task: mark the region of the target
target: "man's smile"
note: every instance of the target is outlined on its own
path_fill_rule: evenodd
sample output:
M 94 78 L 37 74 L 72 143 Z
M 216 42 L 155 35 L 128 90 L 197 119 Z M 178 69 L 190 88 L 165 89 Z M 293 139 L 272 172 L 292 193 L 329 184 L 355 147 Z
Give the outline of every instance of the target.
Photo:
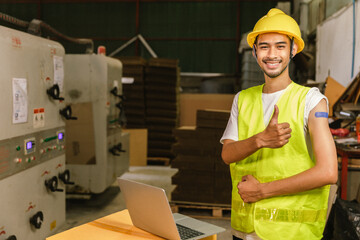
M 280 60 L 263 60 L 263 63 L 265 63 L 267 67 L 267 68 L 271 69 L 275 69 L 280 65 L 282 61 Z

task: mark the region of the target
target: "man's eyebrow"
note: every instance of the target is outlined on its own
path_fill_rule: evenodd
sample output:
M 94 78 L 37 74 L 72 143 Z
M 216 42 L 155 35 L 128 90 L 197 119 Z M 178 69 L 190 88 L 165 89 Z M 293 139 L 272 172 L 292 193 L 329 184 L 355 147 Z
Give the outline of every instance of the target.
M 280 42 L 276 42 L 275 45 L 283 44 L 287 44 L 287 42 L 286 41 L 282 41 Z M 269 45 L 269 43 L 267 42 L 261 42 L 257 45 Z

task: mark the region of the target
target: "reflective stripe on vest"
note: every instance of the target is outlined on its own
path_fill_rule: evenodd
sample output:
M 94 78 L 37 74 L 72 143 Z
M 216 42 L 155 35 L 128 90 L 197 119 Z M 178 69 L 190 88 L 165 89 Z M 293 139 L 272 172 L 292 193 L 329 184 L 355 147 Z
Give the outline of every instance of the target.
M 234 229 L 248 233 L 256 231 L 257 235 L 263 239 L 321 239 L 326 217 L 329 186 L 323 187 L 297 194 L 267 198 L 254 203 L 244 203 L 238 193 L 237 185 L 243 175 L 252 175 L 261 183 L 273 181 L 290 177 L 313 167 L 315 163 L 310 157 L 306 144 L 303 127 L 303 122 L 305 102 L 305 98 L 309 88 L 303 87 L 292 82 L 284 92 L 277 103 L 279 110 L 278 123 L 288 122 L 292 130 L 291 137 L 288 143 L 282 147 L 274 149 L 264 148 L 259 150 L 245 159 L 230 165 L 231 174 L 233 186 L 231 224 Z M 239 113 L 238 122 L 239 140 L 246 139 L 264 130 L 265 124 L 263 119 L 262 92 L 263 85 L 240 91 L 238 105 Z

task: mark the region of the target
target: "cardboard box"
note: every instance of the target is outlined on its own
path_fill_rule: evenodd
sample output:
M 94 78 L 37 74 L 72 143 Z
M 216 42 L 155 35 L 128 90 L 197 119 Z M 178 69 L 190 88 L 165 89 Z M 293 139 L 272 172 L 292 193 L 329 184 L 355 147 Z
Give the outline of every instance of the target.
M 339 83 L 334 79 L 329 76 L 326 80 L 325 96 L 328 98 L 329 102 L 329 116 L 333 116 L 333 106 L 342 95 L 346 89 L 346 88 Z
M 96 164 L 95 151 L 95 139 L 93 119 L 93 114 L 92 103 L 77 103 L 71 105 L 72 109 L 72 115 L 77 117 L 77 120 L 66 120 L 66 164 Z
M 147 164 L 147 159 L 148 131 L 147 129 L 123 129 L 123 132 L 128 132 L 130 135 L 130 145 L 129 156 L 130 166 L 146 166 Z
M 196 118 L 197 110 L 203 109 L 207 109 L 224 110 L 230 111 L 235 94 L 187 94 L 183 93 L 185 94 L 180 94 L 180 126 L 196 126 Z

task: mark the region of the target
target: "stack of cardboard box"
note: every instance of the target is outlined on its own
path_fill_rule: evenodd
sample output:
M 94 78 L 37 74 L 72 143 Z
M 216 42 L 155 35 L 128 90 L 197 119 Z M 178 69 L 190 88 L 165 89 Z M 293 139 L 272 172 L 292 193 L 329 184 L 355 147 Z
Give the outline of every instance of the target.
M 212 110 L 197 110 L 196 127 L 183 127 L 177 128 L 174 132 L 177 139 L 177 143 L 173 145 L 173 151 L 176 156 L 170 166 L 179 170 L 172 178 L 172 184 L 177 185 L 171 196 L 172 201 L 204 203 L 231 204 L 231 180 L 229 166 L 222 161 L 221 154 L 222 145 L 219 141 L 225 128 L 230 115 L 230 111 Z
M 145 69 L 146 74 L 145 89 L 146 115 L 146 125 L 148 129 L 148 157 L 163 157 L 173 159 L 173 154 L 170 146 L 176 141 L 172 131 L 178 126 L 179 119 L 178 116 L 178 102 L 179 86 L 180 70 L 178 66 L 178 60 L 170 59 L 161 59 L 155 58 L 149 60 L 146 68 Z
M 146 114 L 145 95 L 145 83 L 144 85 L 145 77 L 145 70 L 146 60 L 140 57 L 122 57 L 118 59 L 120 59 L 123 65 L 123 94 L 125 97 L 123 104 L 125 114 L 127 122 L 126 125 L 127 128 L 145 128 L 146 124 L 145 119 L 146 119 L 145 112 Z

